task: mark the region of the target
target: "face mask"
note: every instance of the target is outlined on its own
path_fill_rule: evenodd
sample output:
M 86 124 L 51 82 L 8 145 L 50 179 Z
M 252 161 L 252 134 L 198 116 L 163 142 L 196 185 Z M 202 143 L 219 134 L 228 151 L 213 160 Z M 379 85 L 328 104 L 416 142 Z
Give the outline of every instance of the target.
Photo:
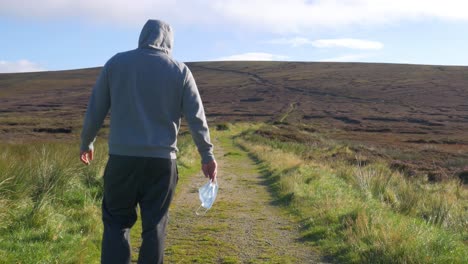
M 216 179 L 214 182 L 210 181 L 206 184 L 199 188 L 199 197 L 201 202 L 201 206 L 197 209 L 196 214 L 199 215 L 204 215 L 212 206 L 215 200 L 217 194 L 218 188 L 218 184 Z M 199 212 L 202 207 L 206 209 L 201 212 Z

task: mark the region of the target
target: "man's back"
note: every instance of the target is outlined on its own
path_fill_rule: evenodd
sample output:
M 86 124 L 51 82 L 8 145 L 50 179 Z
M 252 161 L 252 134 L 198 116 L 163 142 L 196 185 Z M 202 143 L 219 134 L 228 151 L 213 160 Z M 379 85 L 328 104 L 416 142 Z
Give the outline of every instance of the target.
M 178 130 L 181 116 L 184 91 L 184 81 L 185 77 L 183 71 L 187 74 L 186 66 L 176 63 L 163 52 L 149 49 L 138 49 L 118 54 L 108 62 L 108 76 L 111 98 L 111 109 L 112 117 L 109 142 L 110 153 L 143 156 L 152 156 L 168 158 L 175 158 L 175 156 L 168 156 L 169 153 L 174 153 L 176 149 L 176 137 Z M 139 146 L 144 146 L 144 150 Z
M 137 49 L 117 54 L 106 63 L 94 89 L 89 107 L 93 110 L 88 112 L 87 117 L 91 114 L 99 120 L 86 117 L 82 135 L 83 143 L 91 142 L 94 138 L 98 124 L 110 108 L 112 113 L 109 142 L 109 153 L 120 155 L 167 158 L 176 158 L 176 139 L 180 123 L 181 114 L 185 116 L 192 131 L 197 131 L 193 135 L 203 161 L 207 162 L 213 159 L 212 149 L 202 104 L 193 76 L 187 66 L 172 59 L 170 55 L 172 47 L 173 37 L 170 28 L 158 21 L 149 21 L 142 30 Z M 86 149 L 87 145 L 82 145 L 82 149 Z

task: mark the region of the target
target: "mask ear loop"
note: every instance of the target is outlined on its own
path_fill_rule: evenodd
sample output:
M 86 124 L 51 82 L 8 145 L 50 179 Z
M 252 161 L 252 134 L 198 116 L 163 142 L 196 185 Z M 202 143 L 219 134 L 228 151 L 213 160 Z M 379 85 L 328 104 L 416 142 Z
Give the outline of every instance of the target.
M 205 208 L 205 210 L 201 212 L 198 212 L 201 210 L 199 209 L 203 207 L 200 205 L 198 209 L 197 209 L 195 213 L 197 213 L 195 214 L 199 216 L 203 216 L 208 212 L 206 211 L 210 210 Z

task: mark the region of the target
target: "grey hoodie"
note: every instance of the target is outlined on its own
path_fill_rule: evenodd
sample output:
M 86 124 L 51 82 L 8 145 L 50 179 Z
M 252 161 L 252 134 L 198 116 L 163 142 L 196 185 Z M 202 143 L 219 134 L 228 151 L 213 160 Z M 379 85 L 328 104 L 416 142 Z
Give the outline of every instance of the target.
M 139 45 L 137 49 L 117 54 L 108 61 L 103 68 L 93 89 L 85 117 L 81 138 L 81 151 L 91 150 L 97 133 L 110 108 L 111 112 L 109 143 L 109 153 L 118 155 L 169 158 L 175 160 L 177 149 L 177 136 L 182 115 L 186 118 L 195 143 L 204 163 L 214 160 L 213 149 L 202 103 L 194 78 L 186 65 L 171 58 L 171 52 L 173 44 L 173 35 L 171 27 L 162 21 L 150 20 L 144 25 L 139 38 Z

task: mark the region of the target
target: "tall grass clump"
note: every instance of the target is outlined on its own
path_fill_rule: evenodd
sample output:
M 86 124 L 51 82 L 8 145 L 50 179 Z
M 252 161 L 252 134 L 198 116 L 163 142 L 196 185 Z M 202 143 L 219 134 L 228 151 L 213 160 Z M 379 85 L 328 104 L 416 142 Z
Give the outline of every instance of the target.
M 0 259 L 6 263 L 94 263 L 99 259 L 101 230 L 100 217 L 100 203 L 102 195 L 102 182 L 101 177 L 106 158 L 105 146 L 101 144 L 97 146 L 96 156 L 92 166 L 85 166 L 81 164 L 78 158 L 77 144 L 55 143 L 33 143 L 12 145 L 2 144 L 2 153 L 0 157 L 0 223 Z
M 39 143 L 1 144 L 0 166 L 0 263 L 99 263 L 102 232 L 101 213 L 101 204 L 103 192 L 103 175 L 108 155 L 106 143 L 101 140 L 96 146 L 94 159 L 89 167 L 84 165 L 79 161 L 79 146 L 77 142 L 65 143 Z M 189 135 L 184 135 L 179 138 L 178 146 L 180 151 L 178 157 L 180 173 L 182 177 L 200 168 L 200 159 Z
M 295 143 L 285 142 L 272 138 L 264 139 L 258 131 L 251 130 L 240 134 L 236 141 L 241 147 L 250 152 L 253 157 L 261 162 L 273 193 L 288 209 L 298 214 L 302 220 L 302 228 L 303 240 L 311 242 L 320 248 L 334 260 L 340 263 L 468 263 L 467 189 L 455 180 L 435 184 L 419 179 L 410 179 L 398 172 L 391 170 L 384 160 L 376 160 L 370 163 L 358 162 L 350 162 L 346 158 L 354 154 L 352 149 L 330 140 L 325 140 L 319 135 L 312 136 L 318 141 L 299 146 Z M 343 160 L 336 154 L 345 153 Z M 275 128 L 265 128 L 270 131 Z
M 460 182 L 456 180 L 448 180 L 444 182 L 435 184 L 426 182 L 420 179 L 411 179 L 406 177 L 399 172 L 390 170 L 386 164 L 382 163 L 375 163 L 364 167 L 344 165 L 337 169 L 337 175 L 350 184 L 362 194 L 364 199 L 377 201 L 384 205 L 388 206 L 391 210 L 397 213 L 417 218 L 430 224 L 436 226 L 461 234 L 468 239 L 468 213 L 466 209 L 468 196 L 466 188 L 462 186 Z

